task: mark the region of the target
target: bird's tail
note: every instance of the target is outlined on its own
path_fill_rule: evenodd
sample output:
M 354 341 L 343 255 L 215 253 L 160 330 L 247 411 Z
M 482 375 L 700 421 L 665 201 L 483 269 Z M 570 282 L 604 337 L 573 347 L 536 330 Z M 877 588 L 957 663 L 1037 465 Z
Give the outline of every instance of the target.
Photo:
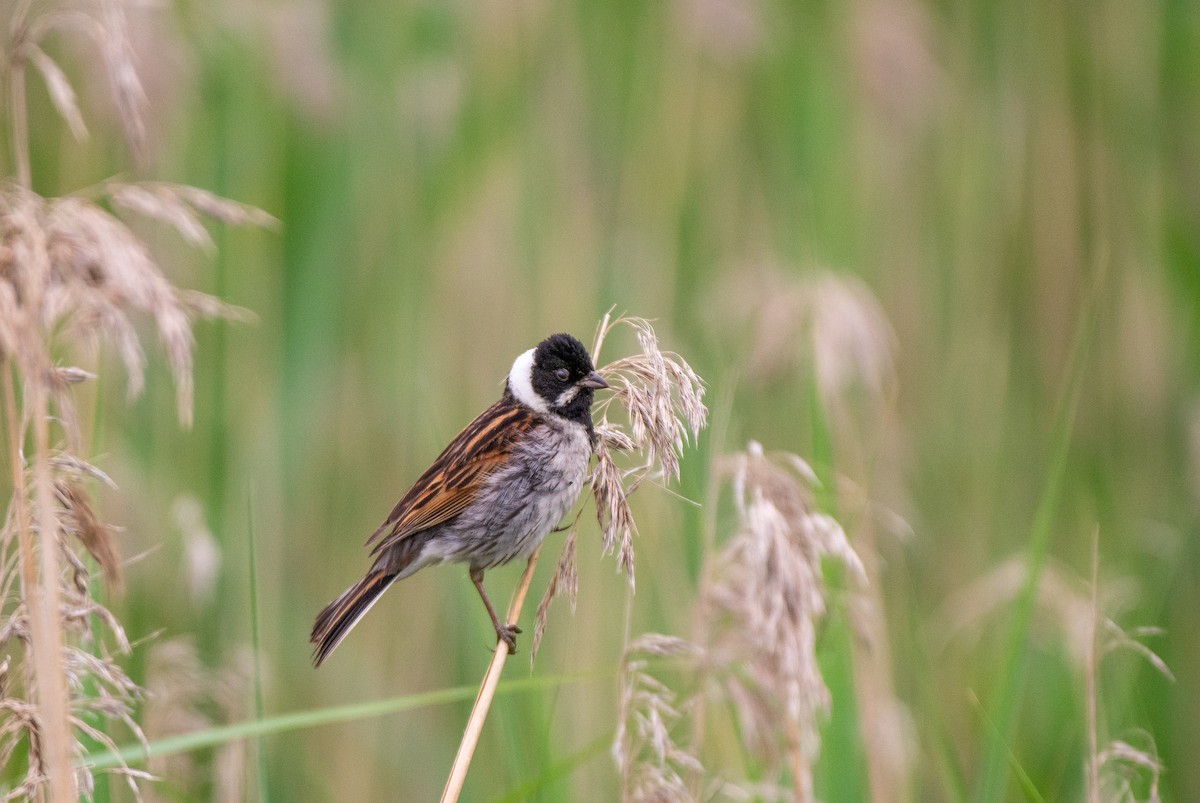
M 317 615 L 310 639 L 315 646 L 313 656 L 314 666 L 319 666 L 340 643 L 360 619 L 398 577 L 398 573 L 372 570 L 360 581 L 348 589 Z

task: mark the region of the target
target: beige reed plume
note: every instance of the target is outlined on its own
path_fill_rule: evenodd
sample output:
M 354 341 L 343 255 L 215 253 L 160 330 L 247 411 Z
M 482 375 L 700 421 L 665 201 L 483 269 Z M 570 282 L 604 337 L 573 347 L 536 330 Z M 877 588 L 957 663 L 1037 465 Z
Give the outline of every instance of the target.
M 812 766 L 820 750 L 819 725 L 829 710 L 830 698 L 816 656 L 818 625 L 825 615 L 829 592 L 824 579 L 823 560 L 828 557 L 844 565 L 853 579 L 865 584 L 864 568 L 837 520 L 816 510 L 810 491 L 817 479 L 805 461 L 793 454 L 767 455 L 759 444 L 751 442 L 746 451 L 728 458 L 725 467 L 731 479 L 740 522 L 739 530 L 709 564 L 700 600 L 707 668 L 739 716 L 745 738 L 756 746 L 755 754 L 772 760 L 783 752 L 789 766 L 797 800 L 813 800 Z
M 80 33 L 96 48 L 124 134 L 135 156 L 143 154 L 145 97 L 134 64 L 122 2 L 41 4 L 20 0 L 13 4 L 4 44 L 10 135 L 15 175 L 0 184 L 0 380 L 11 495 L 0 537 L 0 765 L 7 766 L 22 749 L 25 776 L 5 797 L 71 803 L 94 792 L 91 771 L 76 765 L 84 738 L 116 751 L 106 723 L 119 722 L 141 739 L 133 711 L 142 694 L 114 658 L 131 648 L 119 621 L 94 598 L 90 576 L 97 566 L 113 591 L 120 588 L 120 562 L 112 528 L 99 519 L 88 487 L 112 481 L 87 459 L 71 388 L 95 376 L 82 369 L 57 363 L 62 356 L 91 353 L 100 344 L 114 348 L 124 363 L 131 395 L 142 388 L 145 359 L 135 320 L 152 320 L 175 380 L 180 421 L 191 423 L 193 321 L 232 312 L 213 297 L 173 287 L 147 247 L 110 209 L 121 209 L 169 223 L 190 243 L 212 246 L 198 216 L 203 213 L 231 223 L 265 223 L 267 215 L 194 188 L 160 183 L 133 184 L 109 182 L 84 194 L 49 199 L 34 192 L 30 165 L 25 76 L 30 65 L 41 75 L 53 105 L 78 139 L 88 133 L 67 75 L 42 48 L 45 39 L 67 32 Z M 136 798 L 142 772 L 119 766 Z
M 816 510 L 811 489 L 818 481 L 808 465 L 795 454 L 768 455 L 753 441 L 744 452 L 721 459 L 717 467 L 732 483 L 738 516 L 737 530 L 720 551 L 707 557 L 696 614 L 697 632 L 691 644 L 669 636 L 643 635 L 627 646 L 617 733 L 613 749 L 626 801 L 683 801 L 746 789 L 705 775 L 698 761 L 707 707 L 718 701 L 726 703 L 739 719 L 741 737 L 748 753 L 764 761 L 769 773 L 778 776 L 785 763 L 791 775 L 791 792 L 770 781 L 753 792 L 756 798 L 813 801 L 812 768 L 820 748 L 819 726 L 829 710 L 830 698 L 816 656 L 817 636 L 830 596 L 824 578 L 823 561 L 828 557 L 844 565 L 857 584 L 866 583 L 863 567 L 837 520 Z M 636 655 L 677 655 L 687 660 L 701 690 L 677 705 L 669 689 L 650 677 L 645 661 Z M 679 747 L 678 730 L 690 733 L 691 747 Z
M 644 802 L 690 801 L 696 798 L 696 779 L 703 775 L 704 769 L 692 748 L 683 747 L 678 730 L 701 715 L 702 697 L 697 695 L 678 700 L 678 694 L 648 671 L 651 658 L 674 658 L 695 662 L 701 658 L 701 649 L 683 639 L 657 634 L 644 634 L 627 645 L 622 660 L 617 728 L 612 747 L 612 754 L 620 777 L 621 801 Z
M 707 424 L 708 411 L 703 402 L 704 384 L 686 361 L 676 353 L 662 350 L 651 322 L 643 318 L 620 316 L 612 319 L 610 312 L 600 321 L 591 353 L 597 363 L 602 347 L 615 328 L 622 325 L 632 330 L 641 352 L 618 359 L 597 369 L 613 389 L 595 406 L 597 442 L 596 463 L 590 482 L 604 553 L 617 552 L 618 565 L 634 587 L 634 534 L 637 528 L 627 500 L 646 480 L 669 483 L 680 479 L 680 459 L 685 448 Z M 545 630 L 549 605 L 558 594 L 565 593 L 573 609 L 577 592 L 576 551 L 576 527 L 568 534 L 554 574 L 537 609 L 531 656 L 533 662 Z M 616 403 L 627 422 L 623 425 L 610 419 L 612 404 Z

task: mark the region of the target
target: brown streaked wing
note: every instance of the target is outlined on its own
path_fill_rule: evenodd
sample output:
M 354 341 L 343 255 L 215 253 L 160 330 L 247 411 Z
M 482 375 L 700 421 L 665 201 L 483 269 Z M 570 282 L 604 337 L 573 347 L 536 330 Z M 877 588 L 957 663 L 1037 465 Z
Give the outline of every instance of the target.
M 534 420 L 534 412 L 515 402 L 507 393 L 502 399 L 487 409 L 461 431 L 394 507 L 387 519 L 366 542 L 368 546 L 377 541 L 371 553 L 376 554 L 410 535 L 444 523 L 461 513 L 474 498 L 483 481 L 508 455 L 515 440 L 529 430 Z

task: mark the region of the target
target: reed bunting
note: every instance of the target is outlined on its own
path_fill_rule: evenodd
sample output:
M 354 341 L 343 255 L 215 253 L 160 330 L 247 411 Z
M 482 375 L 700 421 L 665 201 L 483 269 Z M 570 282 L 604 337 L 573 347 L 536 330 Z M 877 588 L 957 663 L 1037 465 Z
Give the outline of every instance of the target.
M 311 635 L 316 667 L 321 664 L 390 585 L 427 566 L 447 562 L 466 563 L 499 638 L 515 653 L 515 636 L 521 628 L 499 620 L 482 584 L 484 570 L 529 556 L 575 503 L 583 487 L 596 437 L 591 416 L 594 390 L 610 387 L 595 370 L 584 345 L 568 334 L 554 334 L 515 359 L 501 398 L 461 431 L 395 506 L 385 521 L 367 540 L 376 559 L 365 577 L 332 602 L 317 616 Z

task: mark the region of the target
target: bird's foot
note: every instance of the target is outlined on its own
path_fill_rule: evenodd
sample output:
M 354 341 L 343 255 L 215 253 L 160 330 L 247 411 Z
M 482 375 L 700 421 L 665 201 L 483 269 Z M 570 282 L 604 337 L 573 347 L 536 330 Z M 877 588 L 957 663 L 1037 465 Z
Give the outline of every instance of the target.
M 508 647 L 509 654 L 516 654 L 516 635 L 523 632 L 521 628 L 514 624 L 512 625 L 506 624 L 496 626 L 496 632 L 498 639 L 498 643 L 502 640 Z

